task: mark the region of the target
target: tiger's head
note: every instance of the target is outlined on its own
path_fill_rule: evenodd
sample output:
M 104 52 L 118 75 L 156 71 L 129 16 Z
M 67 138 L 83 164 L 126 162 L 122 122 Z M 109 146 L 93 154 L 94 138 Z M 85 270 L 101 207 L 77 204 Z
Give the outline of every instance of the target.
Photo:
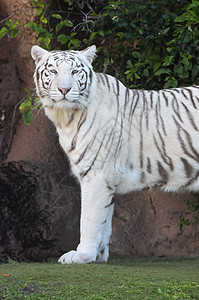
M 92 83 L 93 71 L 91 64 L 95 55 L 96 49 L 94 45 L 82 51 L 75 51 L 71 50 L 65 51 L 53 51 L 49 52 L 36 45 L 32 47 L 31 54 L 36 63 L 36 67 L 34 75 L 34 79 L 38 96 L 39 96 L 44 107 L 58 108 L 63 109 L 78 109 L 88 107 L 88 97 L 90 93 L 90 88 Z

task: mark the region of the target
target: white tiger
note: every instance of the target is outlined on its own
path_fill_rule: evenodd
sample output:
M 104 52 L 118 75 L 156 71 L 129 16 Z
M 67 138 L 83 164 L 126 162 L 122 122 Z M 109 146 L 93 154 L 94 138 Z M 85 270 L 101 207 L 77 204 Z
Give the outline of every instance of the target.
M 53 51 L 49 52 L 37 46 L 32 47 L 32 56 L 36 63 L 34 77 L 37 93 L 40 98 L 47 117 L 55 124 L 61 145 L 69 158 L 73 172 L 81 184 L 81 221 L 80 226 L 81 238 L 77 249 L 62 255 L 58 261 L 64 264 L 99 262 L 107 262 L 109 254 L 109 243 L 112 227 L 112 217 L 114 205 L 112 198 L 115 193 L 126 193 L 133 191 L 158 187 L 166 191 L 179 191 L 183 190 L 194 191 L 199 190 L 199 87 L 197 86 L 156 91 L 136 90 L 130 90 L 114 77 L 104 74 L 94 72 L 91 65 L 97 47 L 92 46 L 82 51 Z

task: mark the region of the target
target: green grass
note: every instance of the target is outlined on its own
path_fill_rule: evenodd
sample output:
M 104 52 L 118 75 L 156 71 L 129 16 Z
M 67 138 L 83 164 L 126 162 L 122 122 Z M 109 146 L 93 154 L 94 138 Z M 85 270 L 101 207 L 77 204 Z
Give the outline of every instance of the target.
M 0 299 L 57 299 L 92 300 L 129 299 L 145 299 L 149 300 L 160 299 L 199 299 L 199 259 L 162 259 L 158 258 L 142 259 L 135 258 L 131 259 L 110 259 L 107 264 L 69 265 L 62 265 L 55 263 L 17 263 L 12 261 L 8 264 L 4 264 L 0 265 Z M 2 276 L 2 274 L 11 274 L 8 276 Z

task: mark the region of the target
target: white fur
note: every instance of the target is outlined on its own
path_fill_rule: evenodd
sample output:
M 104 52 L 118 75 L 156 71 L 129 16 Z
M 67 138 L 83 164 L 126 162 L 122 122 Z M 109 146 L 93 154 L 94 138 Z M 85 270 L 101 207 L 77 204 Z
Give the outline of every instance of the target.
M 108 248 L 111 231 L 111 223 L 114 206 L 112 200 L 114 193 L 125 193 L 146 188 L 159 187 L 166 191 L 177 191 L 182 190 L 195 191 L 199 189 L 198 175 L 199 171 L 199 87 L 193 87 L 182 89 L 165 90 L 156 92 L 152 91 L 127 90 L 119 81 L 109 75 L 97 74 L 92 70 L 91 63 L 95 53 L 95 45 L 83 51 L 48 52 L 35 45 L 32 50 L 32 55 L 36 62 L 35 81 L 37 92 L 41 99 L 46 114 L 55 125 L 59 136 L 60 143 L 69 158 L 73 172 L 81 184 L 81 196 L 82 200 L 80 229 L 81 233 L 80 243 L 75 251 L 71 251 L 61 256 L 59 262 L 66 264 L 74 263 L 107 262 L 109 253 Z M 64 98 L 59 88 L 71 88 Z M 43 87 L 42 80 L 37 78 L 43 72 Z M 61 59 L 57 62 L 55 58 L 56 54 Z M 44 67 L 47 61 L 49 66 Z

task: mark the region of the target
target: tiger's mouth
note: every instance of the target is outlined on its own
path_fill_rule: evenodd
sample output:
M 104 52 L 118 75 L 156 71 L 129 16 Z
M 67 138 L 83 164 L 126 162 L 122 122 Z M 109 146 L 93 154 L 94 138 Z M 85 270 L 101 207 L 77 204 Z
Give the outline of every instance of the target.
M 54 103 L 58 103 L 64 101 L 72 102 L 64 96 L 62 99 L 56 100 L 52 98 L 51 99 Z

